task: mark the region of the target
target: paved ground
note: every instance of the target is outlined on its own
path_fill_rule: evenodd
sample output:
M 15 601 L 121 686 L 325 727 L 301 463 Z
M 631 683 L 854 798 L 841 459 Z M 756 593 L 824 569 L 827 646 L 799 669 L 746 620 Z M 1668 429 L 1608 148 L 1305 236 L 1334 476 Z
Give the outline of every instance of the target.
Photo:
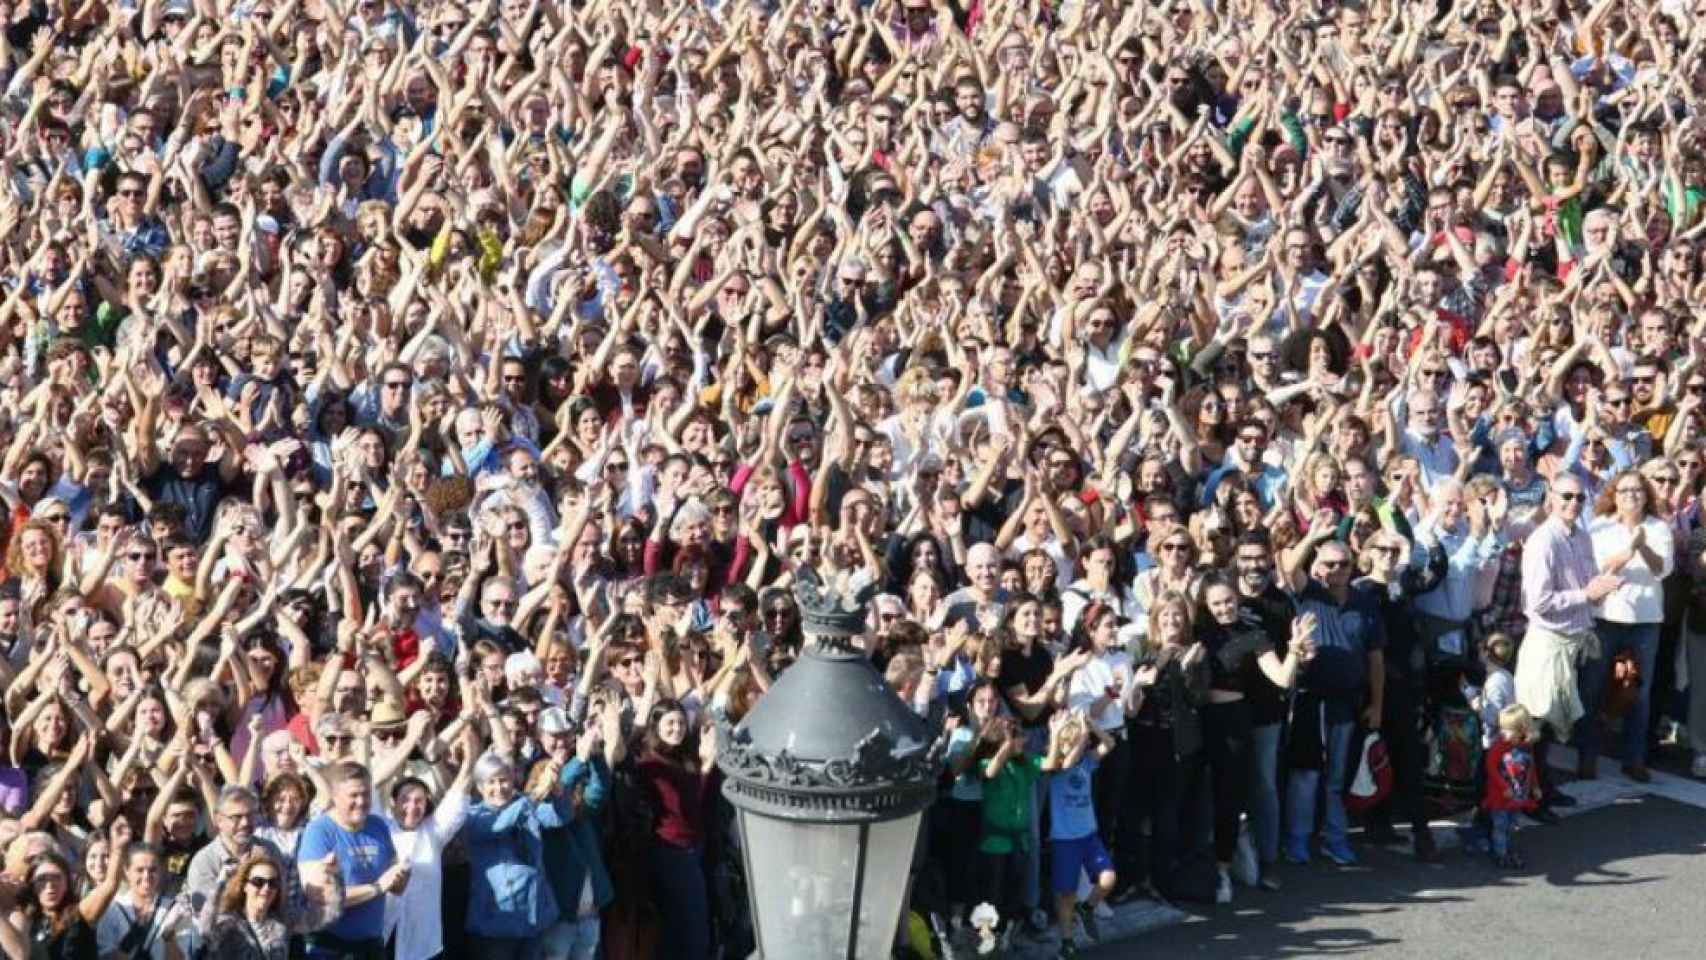
M 1615 776 L 1569 786 L 1583 805 L 1560 825 L 1525 827 L 1517 841 L 1529 864 L 1526 870 L 1507 874 L 1454 848 L 1439 865 L 1418 865 L 1399 849 L 1362 848 L 1363 865 L 1341 870 L 1325 864 L 1285 868 L 1281 894 L 1241 890 L 1231 907 L 1198 909 L 1187 919 L 1084 953 L 1100 960 L 1177 956 L 1254 960 L 1275 957 L 1473 958 L 1520 955 L 1582 960 L 1701 957 L 1706 926 L 1706 786 L 1661 774 L 1651 786 L 1641 787 Z

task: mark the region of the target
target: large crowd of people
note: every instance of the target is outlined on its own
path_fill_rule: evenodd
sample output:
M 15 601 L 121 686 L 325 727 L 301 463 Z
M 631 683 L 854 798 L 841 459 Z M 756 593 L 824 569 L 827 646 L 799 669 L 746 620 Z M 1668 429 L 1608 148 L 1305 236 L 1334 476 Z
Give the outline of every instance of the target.
M 716 724 L 738 722 L 802 650 L 796 583 L 815 579 L 868 605 L 864 650 L 945 742 L 946 767 L 914 867 L 903 951 L 941 956 L 979 923 L 1071 953 L 1096 934 L 1108 900 L 1277 896 L 1289 862 L 1351 864 L 1369 842 L 1442 856 L 1427 824 L 1440 802 L 1475 805 L 1463 848 L 1520 868 L 1512 828 L 1557 817 L 1560 742 L 1594 778 L 1601 754 L 1644 783 L 1652 744 L 1678 741 L 1706 777 L 1706 532 L 1699 515 L 1706 404 L 1706 4 L 1697 0 L 574 0 L 16 0 L 0 33 L 0 686 L 0 949 L 8 959 L 745 958 L 754 946 L 739 835 L 719 788 Z M 1396 782 L 1384 796 L 1351 786 L 1370 732 L 1378 732 Z

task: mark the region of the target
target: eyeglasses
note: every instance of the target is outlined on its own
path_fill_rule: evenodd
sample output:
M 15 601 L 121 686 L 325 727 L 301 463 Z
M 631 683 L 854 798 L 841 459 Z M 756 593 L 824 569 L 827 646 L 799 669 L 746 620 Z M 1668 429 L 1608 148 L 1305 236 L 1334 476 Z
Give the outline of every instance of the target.
M 405 731 L 401 729 L 391 729 L 387 730 L 375 730 L 373 734 L 376 739 L 385 742 L 393 742 L 400 741 L 405 736 Z
M 506 529 L 512 532 L 523 531 L 528 530 L 528 523 L 523 520 L 516 520 L 508 523 Z
M 1649 478 L 1651 482 L 1661 485 L 1672 485 L 1678 482 L 1679 477 L 1667 475 L 1656 475 Z
M 40 519 L 47 522 L 54 523 L 69 523 L 69 515 L 65 513 L 57 513 L 53 514 L 43 514 Z
M 382 385 L 389 390 L 400 390 L 408 388 L 410 385 L 409 381 L 387 381 Z
M 353 736 L 347 735 L 331 735 L 320 738 L 327 744 L 335 746 L 337 745 L 353 743 Z M 356 691 L 344 691 L 351 693 Z
M 1341 569 L 1348 565 L 1348 561 L 1341 559 L 1322 559 L 1316 562 L 1318 566 L 1325 571 L 1331 571 Z
M 605 465 L 606 472 L 622 472 L 629 469 L 629 463 L 613 461 Z
M 512 598 L 487 598 L 485 602 L 487 606 L 500 610 L 514 610 L 518 603 Z
M 152 554 L 145 552 L 131 552 L 126 554 L 126 559 L 135 562 L 147 562 L 153 559 Z
M 1617 488 L 1616 494 L 1620 496 L 1628 495 L 1631 496 L 1640 496 L 1645 494 L 1645 489 L 1642 487 L 1630 487 L 1626 486 Z
M 1189 545 L 1184 543 L 1178 543 L 1164 543 L 1161 548 L 1165 552 L 1171 553 L 1174 552 L 1183 552 L 1189 550 Z
M 1448 371 L 1444 369 L 1439 369 L 1424 369 L 1420 372 L 1422 376 L 1432 378 L 1439 378 L 1448 375 Z
M 277 889 L 279 885 L 277 878 L 271 877 L 251 875 L 247 881 L 247 886 L 258 890 Z
M 1582 500 L 1585 496 L 1583 493 L 1570 491 L 1560 491 L 1554 495 L 1562 502 L 1574 502 Z
M 620 659 L 617 663 L 618 666 L 625 668 L 635 667 L 641 664 L 642 658 L 638 656 L 627 656 Z

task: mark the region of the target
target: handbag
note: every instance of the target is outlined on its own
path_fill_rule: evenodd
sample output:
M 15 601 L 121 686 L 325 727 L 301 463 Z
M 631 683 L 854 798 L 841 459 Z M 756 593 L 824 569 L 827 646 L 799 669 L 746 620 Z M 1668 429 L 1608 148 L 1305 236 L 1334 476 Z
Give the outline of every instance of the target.
M 1394 781 L 1394 775 L 1384 742 L 1378 733 L 1370 732 L 1365 738 L 1357 771 L 1344 800 L 1346 809 L 1354 813 L 1365 812 L 1378 806 L 1391 792 Z
M 1614 655 L 1609 668 L 1606 688 L 1601 708 L 1601 717 L 1607 720 L 1620 719 L 1631 709 L 1639 697 L 1642 685 L 1640 666 L 1632 651 L 1624 650 Z

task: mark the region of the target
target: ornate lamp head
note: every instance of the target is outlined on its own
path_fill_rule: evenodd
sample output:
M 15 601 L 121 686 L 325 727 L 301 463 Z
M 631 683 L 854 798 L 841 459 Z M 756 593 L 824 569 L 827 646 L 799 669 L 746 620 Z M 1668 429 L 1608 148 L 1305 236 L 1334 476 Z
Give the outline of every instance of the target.
M 866 614 L 864 604 L 826 587 L 809 567 L 799 571 L 794 587 L 795 596 L 800 612 L 802 631 L 819 645 L 839 650 L 851 649 L 850 639 L 862 635 L 866 630 Z

